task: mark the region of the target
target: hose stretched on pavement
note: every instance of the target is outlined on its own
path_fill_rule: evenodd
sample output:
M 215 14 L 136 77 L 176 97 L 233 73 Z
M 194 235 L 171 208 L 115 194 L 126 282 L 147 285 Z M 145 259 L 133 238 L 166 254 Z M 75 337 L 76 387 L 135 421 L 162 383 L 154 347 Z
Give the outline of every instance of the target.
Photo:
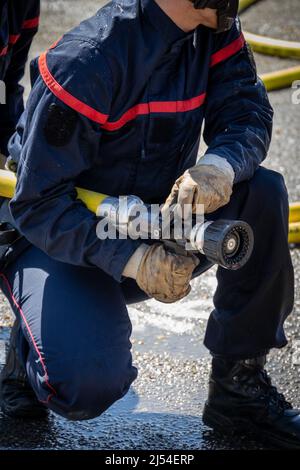
M 263 36 L 244 31 L 245 40 L 251 45 L 253 51 L 263 54 L 286 58 L 293 58 L 300 59 L 300 42 L 292 41 L 287 41 Z M 300 64 L 299 66 L 291 67 L 286 69 L 264 74 L 261 77 L 268 91 L 291 87 L 296 80 L 300 80 Z M 295 244 L 300 243 L 300 203 L 295 203 L 290 206 L 289 242 Z M 241 13 L 252 5 L 258 2 L 258 0 L 240 0 L 239 12 Z
M 300 59 L 300 42 L 286 41 L 262 36 L 248 32 L 244 32 L 245 38 L 255 52 L 273 56 L 288 58 L 293 58 Z M 300 65 L 283 70 L 264 74 L 261 77 L 265 84 L 268 91 L 270 91 L 290 87 L 295 80 L 300 80 Z M 258 1 L 259 0 L 240 0 L 240 13 Z

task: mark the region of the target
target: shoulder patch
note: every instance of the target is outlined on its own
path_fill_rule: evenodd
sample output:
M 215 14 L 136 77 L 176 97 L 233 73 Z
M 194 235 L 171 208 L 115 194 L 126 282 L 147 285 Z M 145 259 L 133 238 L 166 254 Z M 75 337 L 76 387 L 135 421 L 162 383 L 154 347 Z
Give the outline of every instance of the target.
M 78 115 L 74 110 L 70 109 L 66 109 L 52 102 L 48 109 L 48 114 L 46 123 L 44 129 L 44 133 L 47 143 L 53 146 L 57 147 L 61 147 L 67 145 L 70 141 L 75 130 L 78 119 Z

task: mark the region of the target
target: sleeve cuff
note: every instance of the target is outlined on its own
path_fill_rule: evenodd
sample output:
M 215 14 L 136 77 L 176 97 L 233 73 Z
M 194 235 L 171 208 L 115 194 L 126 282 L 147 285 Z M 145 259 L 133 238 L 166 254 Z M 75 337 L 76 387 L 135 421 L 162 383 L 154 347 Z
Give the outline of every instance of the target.
M 224 158 L 214 154 L 207 153 L 202 158 L 201 157 L 197 165 L 212 165 L 218 168 L 228 175 L 232 181 L 233 182 L 235 178 L 235 173 L 233 168 L 231 164 Z
M 149 245 L 147 245 L 143 243 L 132 255 L 127 263 L 123 272 L 123 276 L 131 278 L 135 280 L 137 277 L 138 272 L 140 264 L 144 256 L 146 251 L 149 249 Z

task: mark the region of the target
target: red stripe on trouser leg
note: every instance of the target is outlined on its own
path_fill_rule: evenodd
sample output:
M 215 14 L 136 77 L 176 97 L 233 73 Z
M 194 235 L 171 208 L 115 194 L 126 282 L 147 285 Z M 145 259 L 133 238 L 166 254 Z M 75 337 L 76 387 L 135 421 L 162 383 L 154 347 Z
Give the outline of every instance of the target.
M 47 386 L 51 391 L 51 394 L 48 395 L 47 400 L 43 403 L 49 403 L 49 402 L 53 396 L 54 395 L 58 395 L 56 391 L 49 382 L 49 378 L 47 370 L 44 361 L 36 343 L 24 313 L 22 309 L 14 296 L 10 285 L 8 280 L 4 274 L 0 272 L 0 276 L 4 280 L 5 284 L 12 301 L 20 314 L 22 319 L 23 320 L 31 340 L 38 357 L 43 369 L 46 378 L 45 382 Z

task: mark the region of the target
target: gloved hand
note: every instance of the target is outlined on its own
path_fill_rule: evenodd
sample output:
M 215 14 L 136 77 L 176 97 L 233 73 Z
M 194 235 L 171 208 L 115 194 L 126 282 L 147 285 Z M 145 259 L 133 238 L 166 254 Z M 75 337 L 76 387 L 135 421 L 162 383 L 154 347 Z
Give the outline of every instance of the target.
M 177 179 L 163 208 L 163 212 L 172 205 L 178 203 L 183 211 L 185 203 L 192 205 L 192 212 L 197 214 L 197 209 L 196 205 L 200 204 L 204 205 L 204 213 L 210 213 L 225 205 L 229 202 L 232 192 L 234 177 L 234 173 L 230 164 L 223 158 L 213 155 L 207 155 L 200 159 L 197 165 L 187 170 L 182 176 Z
M 162 243 L 156 243 L 150 246 L 144 244 L 139 247 L 126 265 L 123 275 L 135 279 L 139 287 L 151 297 L 153 297 L 157 300 L 166 303 L 173 303 L 185 297 L 191 291 L 190 281 L 194 270 L 199 263 L 199 259 L 195 255 L 187 254 L 186 256 L 168 252 Z

